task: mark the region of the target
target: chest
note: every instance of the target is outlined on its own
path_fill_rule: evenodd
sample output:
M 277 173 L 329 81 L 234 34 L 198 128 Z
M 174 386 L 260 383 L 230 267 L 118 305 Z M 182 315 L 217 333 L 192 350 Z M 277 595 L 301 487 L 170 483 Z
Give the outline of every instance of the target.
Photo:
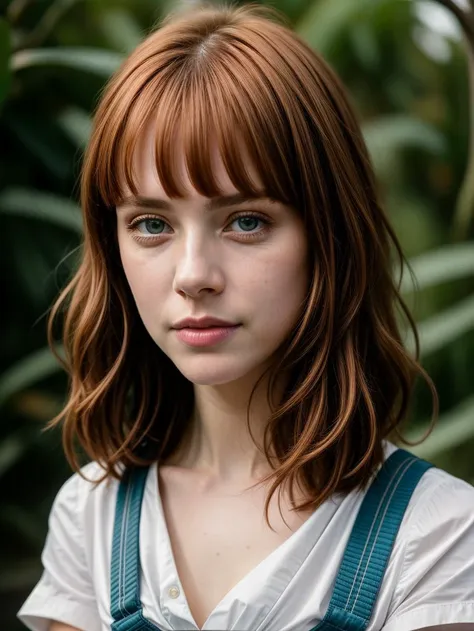
M 269 510 L 269 518 L 273 531 L 265 521 L 264 506 L 268 488 L 257 487 L 246 491 L 237 485 L 228 485 L 210 488 L 196 482 L 192 483 L 181 476 L 171 474 L 162 467 L 159 474 L 160 495 L 177 572 L 186 596 L 186 600 L 197 625 L 201 628 L 208 617 L 229 591 L 292 535 L 309 517 L 312 512 L 300 513 L 292 512 L 290 502 L 283 496 L 281 502 L 281 516 L 278 508 L 278 491 L 272 498 Z

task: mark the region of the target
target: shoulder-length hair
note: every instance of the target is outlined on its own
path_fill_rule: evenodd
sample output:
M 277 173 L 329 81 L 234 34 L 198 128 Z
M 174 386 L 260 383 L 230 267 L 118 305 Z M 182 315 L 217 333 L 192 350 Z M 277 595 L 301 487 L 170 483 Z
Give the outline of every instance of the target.
M 259 195 L 245 165 L 249 155 L 268 196 L 295 207 L 304 219 L 310 254 L 310 288 L 300 317 L 271 370 L 267 394 L 271 394 L 276 375 L 286 370 L 289 383 L 267 422 L 264 450 L 268 460 L 271 446 L 278 457 L 265 507 L 266 518 L 272 494 L 288 481 L 293 502 L 293 482 L 303 483 L 306 499 L 297 509 L 315 508 L 335 492 L 346 492 L 367 484 L 376 467 L 383 461 L 383 440 L 393 434 L 406 417 L 416 377 L 421 375 L 431 388 L 436 416 L 438 404 L 434 385 L 419 363 L 417 328 L 392 277 L 395 262 L 403 268 L 404 257 L 396 237 L 379 202 L 372 168 L 357 119 L 341 82 L 327 64 L 290 29 L 273 9 L 247 5 L 243 7 L 203 7 L 170 17 L 132 52 L 107 85 L 98 107 L 82 171 L 81 200 L 85 227 L 82 260 L 77 272 L 52 309 L 49 325 L 49 342 L 53 345 L 52 322 L 64 306 L 65 365 L 71 378 L 69 398 L 62 412 L 49 423 L 51 427 L 62 421 L 65 453 L 72 467 L 78 471 L 77 442 L 90 458 L 100 462 L 108 475 L 120 478 L 123 467 L 145 465 L 168 457 L 180 444 L 194 406 L 193 386 L 150 338 L 141 320 L 121 266 L 117 242 L 115 209 L 126 189 L 137 194 L 132 163 L 137 143 L 150 121 L 156 126 L 156 172 L 168 196 L 177 198 L 185 194 L 175 160 L 177 130 L 193 187 L 206 197 L 220 195 L 211 164 L 210 138 L 216 141 L 228 173 L 236 188 L 247 195 Z M 404 348 L 397 315 L 404 316 L 416 339 L 415 358 Z M 149 452 L 139 451 L 145 441 L 153 447 Z

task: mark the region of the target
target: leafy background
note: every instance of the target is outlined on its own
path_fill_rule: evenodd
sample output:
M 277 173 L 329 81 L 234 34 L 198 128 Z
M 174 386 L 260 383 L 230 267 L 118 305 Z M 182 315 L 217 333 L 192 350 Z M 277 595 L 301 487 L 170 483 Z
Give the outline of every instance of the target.
M 90 128 L 90 117 L 105 81 L 127 52 L 177 3 L 155 0 L 0 0 L 0 253 L 2 305 L 2 330 L 0 356 L 0 603 L 3 630 L 14 631 L 20 628 L 14 614 L 41 573 L 40 554 L 46 533 L 48 512 L 59 486 L 70 473 L 61 450 L 59 432 L 42 432 L 45 422 L 58 411 L 65 397 L 67 382 L 46 346 L 46 317 L 49 307 L 76 264 L 82 229 L 77 199 L 79 166 Z M 474 2 L 393 0 L 277 0 L 271 3 L 285 12 L 299 33 L 330 62 L 343 79 L 358 112 L 391 220 L 417 277 L 418 291 L 406 273 L 402 289 L 420 327 L 422 362 L 434 380 L 440 394 L 441 416 L 433 435 L 413 451 L 474 484 L 474 247 L 473 234 L 474 162 L 472 158 L 472 63 L 474 43 Z M 431 415 L 429 391 L 418 386 L 408 436 L 421 437 Z

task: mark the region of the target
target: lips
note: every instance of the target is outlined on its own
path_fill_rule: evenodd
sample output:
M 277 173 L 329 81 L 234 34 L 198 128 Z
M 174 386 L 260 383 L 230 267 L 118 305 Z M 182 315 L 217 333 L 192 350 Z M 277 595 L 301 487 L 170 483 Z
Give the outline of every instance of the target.
M 217 326 L 196 328 L 184 327 L 176 330 L 176 335 L 181 342 L 191 347 L 206 347 L 216 345 L 230 338 L 239 329 L 239 325 L 233 325 L 231 326 Z
M 232 322 L 210 316 L 204 316 L 199 318 L 193 318 L 189 317 L 175 323 L 171 328 L 179 330 L 184 328 L 193 329 L 206 329 L 211 328 L 234 327 L 238 325 L 239 323 Z

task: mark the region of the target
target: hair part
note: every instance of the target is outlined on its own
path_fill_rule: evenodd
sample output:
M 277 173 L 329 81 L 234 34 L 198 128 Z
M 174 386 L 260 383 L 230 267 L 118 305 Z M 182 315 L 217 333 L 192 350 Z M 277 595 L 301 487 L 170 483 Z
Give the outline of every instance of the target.
M 169 198 L 187 195 L 177 167 L 177 149 L 184 153 L 188 176 L 196 191 L 209 198 L 220 194 L 213 172 L 211 142 L 216 143 L 231 181 L 243 194 L 259 196 L 248 170 L 248 158 L 259 175 L 266 195 L 293 206 L 303 218 L 309 241 L 311 284 L 300 317 L 269 373 L 269 401 L 277 375 L 287 371 L 290 380 L 266 425 L 264 451 L 268 461 L 271 448 L 279 461 L 272 474 L 261 482 L 272 481 L 265 506 L 266 521 L 272 494 L 288 481 L 294 509 L 315 508 L 336 492 L 346 492 L 368 483 L 376 467 L 383 462 L 383 440 L 397 432 L 407 415 L 416 377 L 421 376 L 431 388 L 435 417 L 439 408 L 435 386 L 420 364 L 417 329 L 392 277 L 393 254 L 403 270 L 403 252 L 379 202 L 372 168 L 357 120 L 340 80 L 325 62 L 282 22 L 282 15 L 267 7 L 251 5 L 240 7 L 204 7 L 171 16 L 136 48 L 108 83 L 98 107 L 82 170 L 81 201 L 85 225 L 82 260 L 75 276 L 53 306 L 48 329 L 49 341 L 54 350 L 53 321 L 65 309 L 63 336 L 66 358 L 64 365 L 71 378 L 69 398 L 62 412 L 49 423 L 50 428 L 62 422 L 64 450 L 72 468 L 79 470 L 75 444 L 104 466 L 105 476 L 121 477 L 121 467 L 146 465 L 169 456 L 179 447 L 194 407 L 193 387 L 149 336 L 142 323 L 120 263 L 114 211 L 127 189 L 137 195 L 134 156 L 146 130 L 153 128 L 157 175 Z M 416 354 L 412 358 L 403 345 L 396 315 L 403 315 L 416 340 Z M 307 500 L 295 507 L 293 485 L 301 483 Z M 152 448 L 147 454 L 139 448 L 145 439 Z

